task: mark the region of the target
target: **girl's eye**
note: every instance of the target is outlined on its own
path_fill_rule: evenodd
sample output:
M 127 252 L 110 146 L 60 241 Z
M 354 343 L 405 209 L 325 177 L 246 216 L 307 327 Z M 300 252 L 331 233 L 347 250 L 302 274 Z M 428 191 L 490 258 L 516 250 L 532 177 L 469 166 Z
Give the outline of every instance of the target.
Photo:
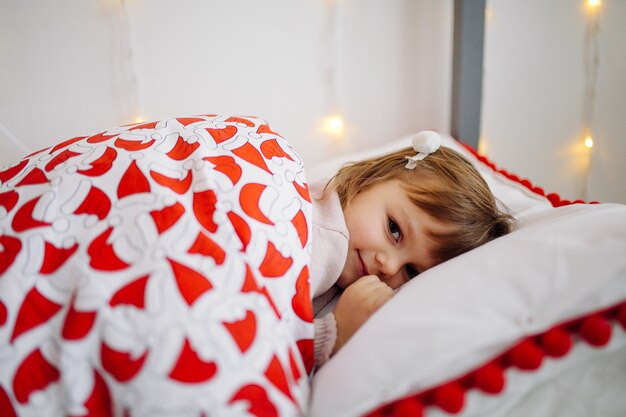
M 399 227 L 395 221 L 393 219 L 389 218 L 388 223 L 389 232 L 390 232 L 393 238 L 397 241 L 400 239 L 401 235 L 401 231 Z
M 407 272 L 408 279 L 411 279 L 419 275 L 419 272 L 415 266 L 409 264 L 405 266 L 406 274 Z

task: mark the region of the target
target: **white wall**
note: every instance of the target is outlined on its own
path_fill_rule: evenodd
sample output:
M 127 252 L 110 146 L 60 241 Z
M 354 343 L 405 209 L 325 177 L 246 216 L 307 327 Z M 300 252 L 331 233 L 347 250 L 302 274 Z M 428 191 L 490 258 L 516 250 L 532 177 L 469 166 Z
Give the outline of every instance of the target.
M 525 176 L 548 191 L 556 191 L 564 198 L 626 203 L 626 49 L 623 44 L 626 39 L 626 0 L 603 0 L 599 18 L 600 29 L 598 39 L 599 62 L 595 103 L 591 128 L 595 143 L 591 153 L 583 145 L 585 115 L 583 108 L 585 85 L 585 31 L 590 17 L 581 0 L 529 0 L 525 1 L 489 0 L 487 4 L 481 140 L 488 155 L 501 166 Z M 591 159 L 591 170 L 586 170 Z
M 25 154 L 8 141 L 12 135 L 33 151 L 65 139 L 130 122 L 138 115 L 147 120 L 202 113 L 254 114 L 265 118 L 297 148 L 308 163 L 318 162 L 338 153 L 373 146 L 408 133 L 427 128 L 448 131 L 450 85 L 452 0 L 440 1 L 418 0 L 177 0 L 0 0 L 0 126 L 1 149 L 13 149 L 0 155 L 0 164 Z M 328 79 L 329 63 L 335 71 L 335 106 L 346 116 L 347 138 L 340 144 L 320 133 L 320 122 L 333 106 Z M 334 26 L 330 14 L 334 3 L 337 12 Z M 328 37 L 334 27 L 336 37 Z
M 9 140 L 14 137 L 32 151 L 71 137 L 130 122 L 138 115 L 148 120 L 200 113 L 254 114 L 265 118 L 297 147 L 309 165 L 342 152 L 371 147 L 424 128 L 449 131 L 450 82 L 453 0 L 54 0 L 0 0 L 0 161 L 2 165 L 28 152 Z M 596 144 L 591 155 L 582 147 L 582 114 L 584 83 L 583 52 L 586 18 L 582 0 L 523 1 L 489 0 L 486 37 L 482 146 L 495 162 L 566 198 L 626 202 L 626 149 L 624 111 L 626 104 L 626 26 L 626 0 L 604 0 L 600 22 L 599 44 L 600 60 L 593 127 Z M 336 106 L 347 121 L 347 139 L 339 144 L 320 132 L 321 119 Z M 329 68 L 334 68 L 334 84 L 328 82 Z M 333 7 L 337 10 L 335 27 L 331 18 Z M 589 156 L 593 162 L 586 176 Z M 334 104 L 330 86 L 335 85 Z

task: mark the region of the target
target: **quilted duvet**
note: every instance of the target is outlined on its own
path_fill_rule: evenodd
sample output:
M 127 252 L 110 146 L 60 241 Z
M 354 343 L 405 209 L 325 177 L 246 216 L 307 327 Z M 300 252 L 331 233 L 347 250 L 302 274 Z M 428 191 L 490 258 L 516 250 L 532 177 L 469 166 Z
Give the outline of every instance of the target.
M 28 156 L 0 172 L 0 416 L 22 416 L 287 416 L 304 414 L 309 395 L 308 374 L 312 366 L 313 327 L 308 278 L 310 243 L 311 207 L 302 161 L 287 142 L 259 118 L 204 115 L 115 128 L 85 137 L 77 137 Z

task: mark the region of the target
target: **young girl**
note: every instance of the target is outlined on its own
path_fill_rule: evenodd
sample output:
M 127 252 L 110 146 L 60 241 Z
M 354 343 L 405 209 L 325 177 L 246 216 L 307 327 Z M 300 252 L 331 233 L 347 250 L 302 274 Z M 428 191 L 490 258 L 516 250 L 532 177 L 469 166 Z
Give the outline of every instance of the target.
M 313 196 L 313 247 L 311 261 L 311 286 L 315 315 L 315 360 L 318 367 L 324 364 L 378 308 L 392 297 L 393 291 L 414 277 L 436 265 L 510 232 L 513 226 L 513 217 L 499 209 L 495 198 L 478 172 L 467 160 L 454 150 L 440 146 L 439 136 L 434 132 L 422 132 L 413 139 L 413 146 L 387 155 L 351 164 L 342 168 L 330 181 L 311 184 L 310 189 Z M 324 315 L 319 312 L 340 294 L 333 312 Z

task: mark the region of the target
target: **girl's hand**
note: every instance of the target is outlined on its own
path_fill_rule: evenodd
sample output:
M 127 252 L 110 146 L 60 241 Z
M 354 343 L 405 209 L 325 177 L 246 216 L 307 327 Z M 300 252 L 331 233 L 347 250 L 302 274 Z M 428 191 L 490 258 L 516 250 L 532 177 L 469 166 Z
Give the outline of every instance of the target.
M 393 296 L 393 289 L 383 282 L 375 275 L 368 275 L 360 278 L 352 284 L 348 286 L 340 297 L 335 308 L 334 313 L 337 326 L 337 336 L 335 345 L 332 351 L 331 356 L 352 337 L 352 336 L 372 314 Z

